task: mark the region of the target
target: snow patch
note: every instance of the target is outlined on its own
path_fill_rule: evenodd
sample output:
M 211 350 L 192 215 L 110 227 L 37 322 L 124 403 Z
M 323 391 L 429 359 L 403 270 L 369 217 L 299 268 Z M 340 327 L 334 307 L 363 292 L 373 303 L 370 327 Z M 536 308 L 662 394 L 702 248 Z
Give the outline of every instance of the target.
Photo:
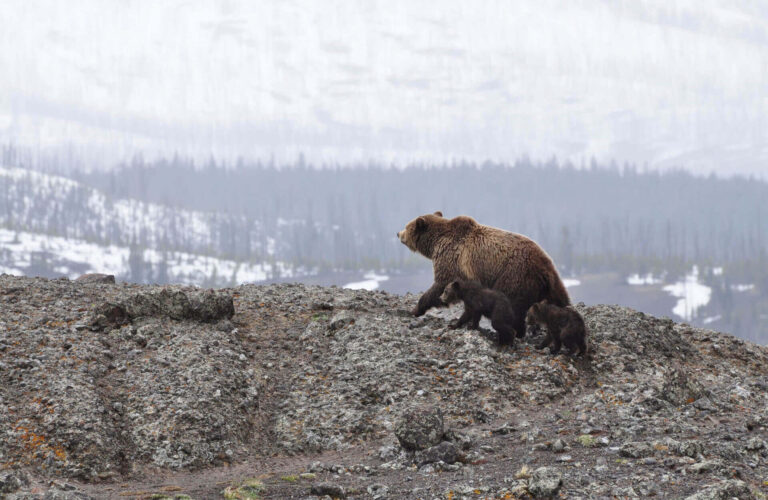
M 580 280 L 571 278 L 566 278 L 562 280 L 564 285 L 568 288 L 579 286 L 581 284 Z
M 699 274 L 698 266 L 694 265 L 691 272 L 683 280 L 670 285 L 664 286 L 663 290 L 678 298 L 677 303 L 671 312 L 687 321 L 691 320 L 699 308 L 704 306 L 709 303 L 711 296 L 712 289 L 698 282 Z
M 379 275 L 372 271 L 363 275 L 364 281 L 353 282 L 345 284 L 343 287 L 344 288 L 356 290 L 366 290 L 370 291 L 374 290 L 378 288 L 380 282 L 389 280 L 389 276 L 385 275 Z
M 755 285 L 753 284 L 733 284 L 735 285 L 731 285 L 731 290 L 738 292 L 744 292 L 749 291 L 754 289 Z
M 652 285 L 659 284 L 663 282 L 661 278 L 655 278 L 651 272 L 643 276 L 636 273 L 627 277 L 627 283 L 633 286 Z
M 79 240 L 0 228 L 0 273 L 24 276 L 37 260 L 49 264 L 51 272 L 73 279 L 84 273 L 102 273 L 129 278 L 130 270 L 129 264 L 130 248 L 121 246 L 105 246 Z M 277 276 L 291 278 L 311 274 L 315 272 L 303 269 L 294 270 L 283 262 L 269 263 L 243 262 L 184 252 L 163 252 L 152 249 L 146 249 L 142 251 L 142 260 L 156 268 L 165 261 L 168 282 L 194 285 L 213 284 L 219 285 L 226 284 L 231 285 L 263 281 Z M 371 275 L 381 281 L 389 277 Z
M 703 324 L 710 324 L 714 322 L 718 321 L 723 318 L 722 317 L 721 315 L 714 315 L 716 316 L 711 316 L 704 319 L 702 321 Z

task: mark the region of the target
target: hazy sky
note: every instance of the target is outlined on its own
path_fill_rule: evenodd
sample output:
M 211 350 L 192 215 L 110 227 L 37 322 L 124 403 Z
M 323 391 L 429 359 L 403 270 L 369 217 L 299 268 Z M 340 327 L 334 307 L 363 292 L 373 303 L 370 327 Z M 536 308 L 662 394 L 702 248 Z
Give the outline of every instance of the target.
M 295 158 L 302 151 L 311 160 L 381 159 L 402 162 L 418 159 L 437 161 L 454 158 L 511 160 L 523 154 L 545 159 L 555 155 L 578 163 L 591 157 L 646 163 L 655 167 L 681 166 L 701 172 L 762 172 L 768 165 L 768 4 L 763 0 L 671 0 L 365 1 L 58 1 L 3 0 L 0 4 L 0 140 L 52 152 L 68 147 L 97 154 L 107 162 L 140 150 L 148 156 L 178 151 L 199 156 Z

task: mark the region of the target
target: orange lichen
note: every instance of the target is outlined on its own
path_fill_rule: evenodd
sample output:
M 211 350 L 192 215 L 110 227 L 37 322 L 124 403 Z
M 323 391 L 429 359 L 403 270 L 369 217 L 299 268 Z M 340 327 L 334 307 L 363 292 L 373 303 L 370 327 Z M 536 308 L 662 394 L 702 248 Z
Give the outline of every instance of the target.
M 22 433 L 18 438 L 21 440 L 23 449 L 29 453 L 34 453 L 39 451 L 52 453 L 56 459 L 62 461 L 66 460 L 66 453 L 63 447 L 59 445 L 52 445 L 48 443 L 46 437 L 33 431 L 24 425 L 19 425 L 14 429 Z

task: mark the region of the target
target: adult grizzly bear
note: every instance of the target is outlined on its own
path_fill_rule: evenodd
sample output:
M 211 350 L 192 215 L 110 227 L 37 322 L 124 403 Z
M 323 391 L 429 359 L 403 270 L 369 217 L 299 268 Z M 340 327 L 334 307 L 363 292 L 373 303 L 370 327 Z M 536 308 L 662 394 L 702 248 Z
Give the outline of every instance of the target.
M 413 251 L 419 253 L 433 261 L 434 283 L 421 297 L 413 313 L 419 317 L 431 308 L 444 305 L 440 297 L 446 285 L 455 280 L 476 280 L 484 286 L 504 293 L 514 305 L 516 321 L 514 328 L 520 337 L 525 335 L 525 318 L 528 308 L 533 304 L 542 300 L 563 307 L 570 305 L 570 298 L 551 259 L 541 247 L 530 239 L 522 235 L 479 224 L 469 216 L 458 216 L 452 219 L 443 218 L 441 211 L 418 217 L 407 224 L 404 230 L 397 233 L 399 240 Z

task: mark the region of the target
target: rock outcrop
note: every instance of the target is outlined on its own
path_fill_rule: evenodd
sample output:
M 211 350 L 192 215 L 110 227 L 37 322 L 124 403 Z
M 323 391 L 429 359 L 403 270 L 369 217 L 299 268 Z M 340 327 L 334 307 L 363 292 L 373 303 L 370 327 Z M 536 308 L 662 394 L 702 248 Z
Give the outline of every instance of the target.
M 497 349 L 492 331 L 448 330 L 448 320 L 457 310 L 438 310 L 416 320 L 408 314 L 417 297 L 298 285 L 245 286 L 216 291 L 174 286 L 146 286 L 22 278 L 1 275 L 0 280 L 0 472 L 2 494 L 23 497 L 31 491 L 67 491 L 70 496 L 102 498 L 103 485 L 137 481 L 150 471 L 195 471 L 203 477 L 223 465 L 290 456 L 292 472 L 257 484 L 262 497 L 286 498 L 335 493 L 358 497 L 529 497 L 559 495 L 570 497 L 709 497 L 758 495 L 768 478 L 768 349 L 733 337 L 614 306 L 577 306 L 590 331 L 591 356 L 581 359 L 533 349 L 539 338 L 526 338 L 510 351 Z M 317 452 L 356 456 L 354 463 L 314 464 Z M 201 484 L 191 497 L 214 495 Z

